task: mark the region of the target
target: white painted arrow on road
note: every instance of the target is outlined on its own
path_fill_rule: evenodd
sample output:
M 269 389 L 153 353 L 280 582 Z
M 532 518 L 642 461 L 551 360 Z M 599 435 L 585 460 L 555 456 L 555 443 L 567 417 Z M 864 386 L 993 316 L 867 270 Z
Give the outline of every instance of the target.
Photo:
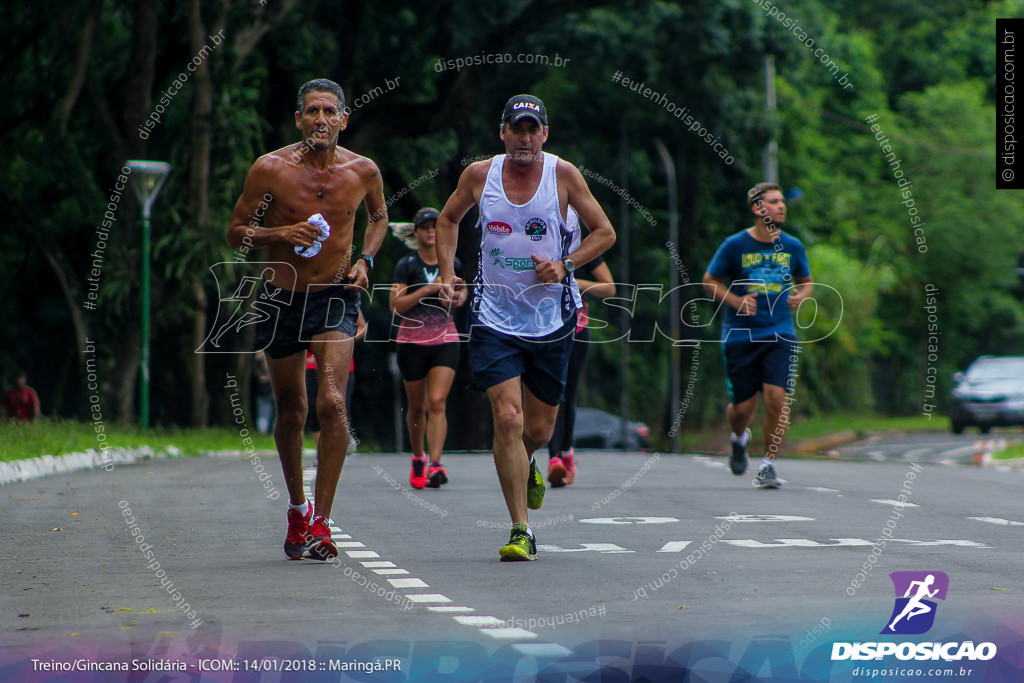
M 626 549 L 612 543 L 583 543 L 581 548 L 566 549 L 556 545 L 538 545 L 538 550 L 546 552 L 581 552 L 594 551 L 606 554 L 615 553 L 634 553 L 635 551 Z
M 577 520 L 581 523 L 614 525 L 627 524 L 659 524 L 679 522 L 679 519 L 670 517 L 653 517 L 637 516 L 635 517 L 619 517 L 597 518 L 589 518 Z
M 716 516 L 715 519 L 720 519 L 746 523 L 751 522 L 785 522 L 808 521 L 814 521 L 814 518 L 799 516 L 766 514 L 737 514 L 729 516 Z
M 775 539 L 777 543 L 766 543 L 750 539 L 724 539 L 718 542 L 735 546 L 749 548 L 807 547 L 871 546 L 873 542 L 862 539 L 847 538 L 843 539 L 828 539 L 837 542 L 833 543 L 821 543 L 808 539 Z

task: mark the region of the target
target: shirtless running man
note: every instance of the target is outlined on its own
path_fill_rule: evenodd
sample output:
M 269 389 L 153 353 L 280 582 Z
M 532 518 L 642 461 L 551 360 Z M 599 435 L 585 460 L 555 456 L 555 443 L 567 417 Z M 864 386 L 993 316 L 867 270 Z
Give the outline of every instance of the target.
M 231 247 L 269 248 L 270 276 L 262 282 L 259 297 L 263 305 L 275 306 L 279 313 L 259 325 L 255 347 L 266 351 L 277 411 L 274 435 L 290 497 L 285 553 L 289 559 L 301 559 L 306 551 L 312 559 L 329 560 L 337 555 L 328 524 L 348 445 L 347 419 L 343 395 L 352 356 L 361 291 L 367 288 L 374 255 L 382 243 L 388 223 L 381 176 L 374 162 L 337 145 L 339 133 L 347 127 L 344 93 L 334 81 L 319 78 L 300 87 L 294 121 L 304 140 L 260 157 L 252 166 L 230 220 L 226 238 Z M 318 460 L 313 502 L 305 499 L 302 478 L 302 433 L 307 411 L 304 383 L 305 350 L 310 343 L 317 361 L 319 385 L 316 407 L 322 430 L 317 450 Z M 361 250 L 353 250 L 355 213 L 364 201 L 370 215 Z M 307 220 L 319 212 L 330 227 L 328 238 Z M 320 240 L 319 252 L 309 258 L 296 254 L 296 247 L 309 247 Z

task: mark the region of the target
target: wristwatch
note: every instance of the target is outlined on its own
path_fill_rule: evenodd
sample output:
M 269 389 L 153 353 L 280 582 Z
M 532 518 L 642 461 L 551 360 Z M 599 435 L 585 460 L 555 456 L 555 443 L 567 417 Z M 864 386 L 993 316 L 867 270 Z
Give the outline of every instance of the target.
M 372 271 L 374 266 L 374 257 L 366 253 L 362 253 L 357 259 L 357 261 L 361 259 L 366 261 L 367 265 L 369 271 Z
M 575 265 L 574 261 L 568 258 L 564 258 L 562 261 L 565 268 L 567 274 L 573 273 L 575 269 Z

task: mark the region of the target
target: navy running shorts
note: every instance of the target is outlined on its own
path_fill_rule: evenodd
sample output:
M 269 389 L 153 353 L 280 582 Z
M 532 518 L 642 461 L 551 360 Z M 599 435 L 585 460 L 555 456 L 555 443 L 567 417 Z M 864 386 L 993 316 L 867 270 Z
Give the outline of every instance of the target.
M 277 310 L 259 323 L 256 331 L 255 350 L 263 350 L 272 358 L 279 359 L 305 351 L 315 335 L 336 330 L 353 338 L 357 330 L 357 321 L 361 298 L 359 290 L 347 290 L 343 284 L 336 284 L 323 287 L 313 287 L 310 292 L 291 292 L 262 281 L 257 304 L 263 311 L 271 307 Z
M 790 366 L 796 364 L 798 357 L 796 342 L 781 340 L 767 340 L 760 342 L 748 342 L 723 345 L 723 358 L 726 370 L 728 388 L 732 405 L 739 404 L 755 396 L 765 384 L 790 389 Z
M 537 399 L 551 406 L 558 406 L 562 400 L 570 355 L 575 334 L 576 319 L 574 315 L 558 330 L 542 337 L 517 337 L 498 332 L 480 323 L 474 314 L 469 314 L 470 334 L 468 350 L 474 388 L 483 391 L 514 377 L 522 377 L 523 383 Z

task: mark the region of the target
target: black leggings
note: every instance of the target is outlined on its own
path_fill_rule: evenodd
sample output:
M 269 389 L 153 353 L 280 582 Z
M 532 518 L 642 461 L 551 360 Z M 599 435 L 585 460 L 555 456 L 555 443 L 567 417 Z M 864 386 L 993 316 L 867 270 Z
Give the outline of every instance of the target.
M 553 457 L 569 450 L 573 446 L 576 415 L 576 404 L 577 389 L 584 365 L 589 345 L 590 335 L 588 327 L 584 327 L 576 333 L 569 361 L 563 400 L 559 407 L 552 437 L 548 444 L 549 457 Z

